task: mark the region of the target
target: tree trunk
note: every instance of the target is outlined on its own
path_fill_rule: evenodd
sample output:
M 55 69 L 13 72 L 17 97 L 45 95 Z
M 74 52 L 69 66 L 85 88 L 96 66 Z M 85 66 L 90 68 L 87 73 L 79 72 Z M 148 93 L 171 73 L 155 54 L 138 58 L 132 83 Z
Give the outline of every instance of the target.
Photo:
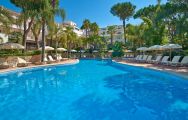
M 55 45 L 55 49 L 56 57 L 57 60 L 57 52 L 58 42 L 56 37 L 55 43 L 56 41 Z
M 36 48 L 39 49 L 39 43 L 38 36 L 35 36 Z
M 22 43 L 25 48 L 24 51 L 25 52 L 27 48 L 26 43 L 28 34 L 31 29 L 31 27 L 34 21 L 34 18 L 32 18 L 28 25 L 28 28 L 27 25 L 27 21 L 28 20 L 24 19 L 24 30 L 23 39 Z
M 124 34 L 124 38 L 125 44 L 127 42 L 126 39 L 126 25 L 125 27 L 126 23 L 125 25 L 125 20 L 123 20 L 123 24 Z
M 86 40 L 88 36 L 88 30 L 86 28 Z M 88 49 L 89 48 L 88 41 L 86 44 L 86 48 Z
M 23 38 L 22 45 L 25 47 L 23 51 L 24 53 L 26 50 L 26 39 L 27 35 L 26 34 L 27 24 L 25 18 L 24 21 L 24 29 Z
M 53 42 L 53 38 L 52 35 L 49 43 L 48 41 L 50 47 L 51 45 L 52 47 Z
M 113 45 L 113 34 L 111 32 L 111 45 Z
M 45 19 L 43 17 L 42 24 L 42 51 L 41 62 L 44 62 L 45 52 Z
M 67 58 L 69 58 L 69 44 L 68 39 L 66 45 L 67 43 Z

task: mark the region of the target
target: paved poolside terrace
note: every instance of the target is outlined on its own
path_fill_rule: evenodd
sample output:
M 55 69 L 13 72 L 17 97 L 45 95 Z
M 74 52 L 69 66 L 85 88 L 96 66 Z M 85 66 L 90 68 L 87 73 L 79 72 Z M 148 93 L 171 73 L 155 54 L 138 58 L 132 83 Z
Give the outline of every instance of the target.
M 183 77 L 187 79 L 188 79 L 188 67 L 176 67 L 164 65 L 155 64 L 143 63 L 134 62 L 123 60 L 115 59 L 117 60 L 113 60 L 119 63 L 124 64 L 135 66 L 147 68 L 158 70 L 172 73 Z
M 32 68 L 46 66 L 52 66 L 59 65 L 70 64 L 74 64 L 80 61 L 77 59 L 69 59 L 67 60 L 62 61 L 49 64 L 36 65 L 32 64 L 26 67 L 17 67 L 5 69 L 0 69 L 0 73 L 7 72 L 14 70 L 17 70 L 27 68 Z

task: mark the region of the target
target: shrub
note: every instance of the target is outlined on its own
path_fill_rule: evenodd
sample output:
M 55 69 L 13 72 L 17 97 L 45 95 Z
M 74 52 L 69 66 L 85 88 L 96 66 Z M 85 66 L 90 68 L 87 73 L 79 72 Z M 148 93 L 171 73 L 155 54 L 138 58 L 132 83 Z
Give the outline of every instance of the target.
M 123 48 L 123 43 L 121 42 L 115 42 L 113 46 L 113 51 L 115 52 L 112 53 L 112 57 L 122 57 L 124 55 Z
M 38 55 L 42 52 L 38 50 L 28 51 L 26 53 L 22 53 L 22 51 L 20 50 L 1 50 L 0 53 L 0 57 L 4 57 L 13 56 L 29 56 Z

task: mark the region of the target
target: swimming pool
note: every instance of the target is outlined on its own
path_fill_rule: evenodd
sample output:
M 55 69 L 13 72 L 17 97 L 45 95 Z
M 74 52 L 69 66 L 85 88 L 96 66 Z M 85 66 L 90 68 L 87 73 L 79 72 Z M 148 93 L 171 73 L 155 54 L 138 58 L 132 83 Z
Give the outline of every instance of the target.
M 0 75 L 0 120 L 188 120 L 188 80 L 171 74 L 153 70 L 114 63 L 109 63 L 108 61 L 92 60 L 80 60 L 79 64 L 71 65 L 61 65 L 28 69 L 1 74 Z

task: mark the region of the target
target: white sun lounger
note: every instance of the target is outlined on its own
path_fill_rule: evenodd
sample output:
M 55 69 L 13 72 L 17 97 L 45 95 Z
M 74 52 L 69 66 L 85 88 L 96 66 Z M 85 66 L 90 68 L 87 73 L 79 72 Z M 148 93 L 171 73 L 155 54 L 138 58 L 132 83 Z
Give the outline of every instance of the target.
M 48 61 L 47 57 L 44 57 L 44 62 L 48 62 Z
M 18 58 L 17 67 L 25 67 L 29 65 L 30 63 L 31 65 L 31 62 L 27 62 L 27 61 L 23 59 L 18 57 L 17 60 Z
M 163 56 L 157 56 L 155 60 L 151 60 L 151 63 L 157 63 L 157 65 L 160 61 L 162 57 Z
M 140 56 L 141 55 L 137 55 L 135 58 L 131 58 L 128 60 L 138 60 Z
M 142 60 L 143 56 L 144 55 L 140 55 L 134 60 L 138 61 Z
M 172 60 L 172 61 L 167 62 L 166 64 L 169 65 L 173 65 L 179 63 L 179 61 L 181 57 L 182 56 L 174 56 Z
M 127 58 L 125 57 L 121 59 L 123 60 L 127 60 L 134 61 L 139 60 L 137 59 L 141 56 L 139 55 L 138 55 L 134 58 Z
M 55 60 L 51 57 L 53 56 L 49 55 L 48 56 L 50 62 L 55 62 Z
M 180 63 L 181 66 L 183 66 L 186 65 L 184 66 L 188 65 L 188 56 L 184 56 L 184 57 Z
M 142 59 L 138 61 L 142 62 L 145 62 L 147 59 L 148 55 L 144 55 Z
M 184 66 L 188 65 L 188 56 L 184 56 L 182 60 L 180 61 L 182 62 L 179 62 L 171 64 L 173 66 Z
M 146 61 L 146 62 L 150 63 L 152 60 L 152 55 L 149 55 Z
M 169 60 L 168 62 L 169 56 L 164 56 L 161 61 L 161 64 L 168 64 Z
M 61 55 L 59 54 L 57 54 L 57 60 L 61 61 L 63 59 Z

